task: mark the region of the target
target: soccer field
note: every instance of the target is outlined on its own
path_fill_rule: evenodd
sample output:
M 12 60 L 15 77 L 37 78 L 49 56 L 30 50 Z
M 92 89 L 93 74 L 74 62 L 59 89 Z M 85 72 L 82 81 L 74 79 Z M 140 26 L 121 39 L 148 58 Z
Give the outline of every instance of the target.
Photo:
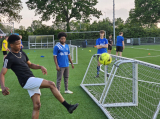
M 79 103 L 79 107 L 77 109 L 73 114 L 69 114 L 65 108 L 56 100 L 49 89 L 41 89 L 42 94 L 41 99 L 40 119 L 96 119 L 106 119 L 106 117 L 101 110 L 93 101 L 83 90 L 80 86 L 80 84 L 82 80 L 92 55 L 96 53 L 97 49 L 95 48 L 89 47 L 91 48 L 78 48 L 78 64 L 75 65 L 75 69 L 71 69 L 71 67 L 70 66 L 69 86 L 69 90 L 73 91 L 75 93 L 71 94 L 64 94 L 64 84 L 62 80 L 61 85 L 61 92 L 64 97 L 68 102 L 73 104 L 75 103 Z M 26 90 L 22 89 L 18 82 L 17 78 L 11 70 L 8 70 L 8 71 L 5 77 L 5 86 L 10 88 L 10 95 L 6 96 L 1 95 L 0 93 L 0 118 L 3 119 L 30 119 L 31 117 L 33 107 L 32 102 Z M 46 67 L 48 72 L 48 75 L 43 75 L 40 70 L 32 70 L 35 76 L 39 77 L 56 82 L 56 68 L 54 63 L 52 49 L 47 49 L 43 50 L 24 50 L 28 56 L 31 62 L 37 64 L 42 65 Z M 143 61 L 151 63 L 158 65 L 160 65 L 159 58 L 160 60 L 160 45 L 152 45 L 148 46 L 144 45 L 145 46 L 128 46 L 124 49 L 123 56 L 125 57 L 132 58 Z M 116 53 L 114 49 L 116 47 L 113 47 L 112 54 Z M 2 61 L 3 57 L 3 56 L 1 52 L 0 56 Z M 39 57 L 42 55 L 46 57 L 43 58 Z M 0 64 L 2 67 L 2 62 L 1 60 Z M 91 52 L 88 51 L 91 50 Z M 96 66 L 95 69 L 96 71 Z

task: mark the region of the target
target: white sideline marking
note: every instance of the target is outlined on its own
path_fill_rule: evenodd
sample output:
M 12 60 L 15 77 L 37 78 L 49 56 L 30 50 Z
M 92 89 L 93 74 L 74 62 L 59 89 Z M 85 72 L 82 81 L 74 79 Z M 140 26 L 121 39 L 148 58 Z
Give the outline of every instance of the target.
M 136 58 L 142 58 L 153 57 L 160 57 L 160 55 L 156 55 L 158 56 L 150 56 L 138 57 L 133 57 Z
M 128 47 L 125 48 L 128 48 L 137 49 L 150 50 L 156 51 L 160 51 L 160 50 L 151 49 L 141 48 Z

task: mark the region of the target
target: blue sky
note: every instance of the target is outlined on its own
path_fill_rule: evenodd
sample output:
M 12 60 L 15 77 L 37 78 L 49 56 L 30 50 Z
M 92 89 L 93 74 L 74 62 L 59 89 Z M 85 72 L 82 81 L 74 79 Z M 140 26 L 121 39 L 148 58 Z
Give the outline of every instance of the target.
M 115 0 L 115 16 L 116 18 L 121 17 L 124 21 L 129 17 L 129 13 L 130 9 L 134 8 L 134 0 Z M 34 20 L 39 20 L 39 17 L 41 16 L 35 16 L 35 14 L 34 10 L 29 10 L 26 4 L 24 3 L 29 0 L 22 0 L 23 4 L 23 10 L 19 13 L 21 14 L 23 18 L 20 22 L 20 23 L 15 22 L 15 28 L 17 28 L 21 25 L 26 27 L 24 28 L 26 28 L 31 25 L 33 19 Z M 113 18 L 113 0 L 98 0 L 99 3 L 96 6 L 97 9 L 102 11 L 102 15 L 103 14 L 100 18 L 101 19 L 99 19 L 92 17 L 92 21 L 96 20 L 98 20 L 96 21 L 101 20 L 106 17 L 109 17 L 111 21 Z M 54 20 L 51 20 L 47 22 L 43 22 L 43 24 L 50 25 L 52 25 L 52 21 Z

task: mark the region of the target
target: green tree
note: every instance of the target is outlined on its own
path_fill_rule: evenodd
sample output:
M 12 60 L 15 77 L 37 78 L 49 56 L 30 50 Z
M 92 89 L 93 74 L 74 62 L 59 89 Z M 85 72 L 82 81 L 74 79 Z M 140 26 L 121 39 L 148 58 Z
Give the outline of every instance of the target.
M 31 25 L 32 31 L 36 31 L 34 30 L 38 29 L 42 28 L 42 21 L 36 20 L 34 20 Z
M 0 0 L 0 20 L 1 22 L 4 17 L 7 18 L 8 21 L 18 21 L 19 22 L 22 18 L 21 14 L 20 16 L 19 14 L 23 7 L 22 8 L 22 4 L 21 0 Z
M 130 10 L 130 17 L 132 21 L 132 23 L 140 23 L 141 26 L 145 25 L 144 24 L 148 26 L 146 27 L 149 27 L 153 25 L 153 23 L 157 23 L 160 18 L 160 0 L 135 0 L 135 8 Z
M 60 22 L 58 21 L 66 22 L 67 24 L 67 31 L 70 31 L 70 26 L 69 24 L 71 19 L 74 18 L 77 20 L 86 19 L 84 20 L 88 21 L 92 18 L 90 17 L 93 16 L 99 18 L 101 14 L 102 15 L 101 11 L 97 10 L 95 7 L 95 6 L 98 2 L 98 0 L 63 0 L 28 0 L 26 3 L 29 9 L 31 10 L 35 9 L 36 14 L 42 15 L 41 16 L 42 21 L 47 21 L 51 19 L 51 17 L 56 20 L 54 21 Z
M 118 18 L 116 19 L 115 20 L 115 26 L 117 26 L 124 23 L 123 19 L 122 18 Z
M 25 27 L 26 26 L 21 26 L 23 25 L 19 26 L 19 30 L 26 30 Z

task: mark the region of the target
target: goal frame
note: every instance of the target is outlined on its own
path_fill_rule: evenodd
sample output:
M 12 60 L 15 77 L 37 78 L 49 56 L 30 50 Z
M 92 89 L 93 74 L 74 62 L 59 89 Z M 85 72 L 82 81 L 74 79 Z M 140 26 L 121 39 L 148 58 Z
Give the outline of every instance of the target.
M 138 64 L 139 64 L 155 69 L 160 70 L 160 66 L 148 63 L 141 61 L 128 58 L 116 56 L 115 55 L 111 55 L 111 56 L 116 58 L 117 61 L 113 64 L 112 69 L 110 73 L 112 75 L 109 75 L 108 80 L 106 76 L 107 74 L 107 69 L 106 67 L 104 72 L 105 78 L 104 83 L 94 84 L 84 84 L 84 81 L 90 66 L 93 59 L 95 55 L 93 56 L 92 56 L 86 71 L 82 81 L 80 85 L 82 88 L 93 100 L 101 109 L 104 113 L 109 119 L 113 119 L 112 115 L 110 113 L 106 108 L 107 107 L 117 107 L 134 106 L 138 106 L 138 81 L 143 82 L 159 84 L 159 83 L 154 82 L 150 82 L 141 80 L 138 80 Z M 116 72 L 120 65 L 121 65 L 125 63 L 132 63 L 132 74 L 133 78 L 128 78 L 128 80 L 132 80 L 132 86 L 135 88 L 132 88 L 132 102 L 126 103 L 119 103 L 105 104 L 104 102 L 105 100 L 111 85 L 115 76 Z M 87 86 L 95 86 L 102 85 L 104 85 L 105 86 L 101 95 L 100 100 L 97 100 L 89 91 L 86 87 Z M 152 119 L 156 119 L 159 113 L 160 107 L 160 100 L 158 106 L 157 104 L 157 109 L 156 109 Z M 97 53 L 96 55 L 98 55 Z
M 54 40 L 54 35 L 31 35 L 29 36 L 28 37 L 28 49 L 47 49 L 49 44 L 48 40 L 48 38 L 46 43 L 42 43 L 42 37 L 41 39 L 41 43 L 37 43 L 35 39 L 35 42 L 34 43 L 30 43 L 30 37 L 36 36 L 34 37 L 41 36 L 53 36 L 53 49 L 54 47 L 54 43 L 55 45 Z M 47 48 L 42 48 L 43 46 L 44 45 L 47 44 Z M 39 47 L 40 44 L 41 48 L 36 48 L 36 43 Z M 35 48 L 31 48 L 30 45 L 35 45 Z
M 73 57 L 71 57 L 72 61 L 75 59 L 77 61 L 72 64 L 78 64 L 78 50 L 77 46 L 74 45 L 70 45 L 69 43 L 69 47 L 74 47 L 75 49 L 76 56 L 74 58 L 74 52 L 72 51 L 70 51 L 70 55 Z M 73 50 L 72 48 L 71 50 Z M 71 64 L 70 62 L 69 64 Z

